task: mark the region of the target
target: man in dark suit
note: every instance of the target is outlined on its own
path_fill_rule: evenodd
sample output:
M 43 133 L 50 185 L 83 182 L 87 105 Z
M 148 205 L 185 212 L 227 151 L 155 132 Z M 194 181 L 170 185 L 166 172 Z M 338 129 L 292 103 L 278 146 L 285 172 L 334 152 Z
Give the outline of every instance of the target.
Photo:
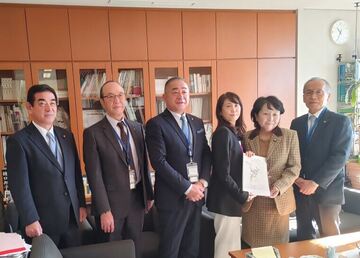
M 182 78 L 175 77 L 168 80 L 165 85 L 165 92 L 163 96 L 167 109 L 162 113 L 147 122 L 146 129 L 146 141 L 152 166 L 155 170 L 155 201 L 159 214 L 160 241 L 159 252 L 159 258 L 183 258 L 198 257 L 199 245 L 199 235 L 201 208 L 204 202 L 204 190 L 209 179 L 211 162 L 211 153 L 205 135 L 204 126 L 201 119 L 185 113 L 187 107 L 189 103 L 189 87 Z
M 309 110 L 309 113 L 293 120 L 290 128 L 297 131 L 299 137 L 302 166 L 299 178 L 295 182 L 295 187 L 297 227 L 297 239 L 302 240 L 316 238 L 316 232 L 311 221 L 316 221 L 321 236 L 326 236 L 339 234 L 339 213 L 344 202 L 344 186 L 345 174 L 344 167 L 346 162 L 349 157 L 352 140 L 352 131 L 350 119 L 345 116 L 332 112 L 325 107 L 330 96 L 330 88 L 329 84 L 326 80 L 314 77 L 307 81 L 304 86 L 303 93 L 303 100 Z
M 150 209 L 152 204 L 153 197 L 153 193 L 148 166 L 147 154 L 142 125 L 136 122 L 126 119 L 124 115 L 124 111 L 126 104 L 126 97 L 123 89 L 117 81 L 107 81 L 102 87 L 100 91 L 100 101 L 106 113 L 106 117 L 84 131 L 84 155 L 85 167 L 87 174 L 92 195 L 92 212 L 96 217 L 96 222 L 104 240 L 108 241 L 126 239 L 130 239 L 134 240 L 137 258 L 141 257 L 141 241 L 140 237 L 143 225 L 144 215 L 145 209 Z
M 48 234 L 59 247 L 64 247 L 75 245 L 73 237 L 78 226 L 86 217 L 84 191 L 80 165 L 73 135 L 68 131 L 53 125 L 57 111 L 57 97 L 54 89 L 47 85 L 34 85 L 28 90 L 26 106 L 32 121 L 28 126 L 16 133 L 7 140 L 7 150 L 6 155 L 9 185 L 16 206 L 20 217 L 21 227 L 26 237 L 31 238 L 38 236 L 44 233 Z

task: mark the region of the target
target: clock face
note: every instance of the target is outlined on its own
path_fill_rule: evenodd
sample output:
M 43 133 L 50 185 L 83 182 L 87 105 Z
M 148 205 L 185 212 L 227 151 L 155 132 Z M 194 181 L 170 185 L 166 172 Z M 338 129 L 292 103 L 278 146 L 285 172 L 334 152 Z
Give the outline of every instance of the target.
M 343 44 L 348 40 L 350 33 L 348 25 L 345 21 L 341 20 L 339 20 L 334 22 L 331 28 L 331 37 L 333 41 L 337 44 Z

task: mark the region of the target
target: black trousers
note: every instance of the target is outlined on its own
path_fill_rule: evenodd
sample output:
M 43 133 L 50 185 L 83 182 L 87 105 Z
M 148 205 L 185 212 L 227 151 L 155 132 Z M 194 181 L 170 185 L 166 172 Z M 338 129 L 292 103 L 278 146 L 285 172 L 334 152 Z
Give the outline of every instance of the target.
M 183 208 L 176 210 L 166 210 L 158 209 L 159 217 L 160 238 L 159 253 L 159 258 L 197 258 L 199 253 L 200 224 L 201 214 L 201 207 L 187 200 Z
M 110 233 L 104 233 L 101 229 L 101 223 L 100 216 L 96 216 L 95 220 L 98 232 L 100 242 L 106 242 L 127 239 L 132 239 L 135 245 L 136 255 L 137 258 L 141 258 L 141 249 L 142 245 L 141 234 L 143 226 L 144 220 L 144 210 L 142 193 L 141 188 L 136 188 L 135 190 L 131 190 L 131 206 L 128 213 L 126 217 L 122 218 L 114 218 L 114 232 Z
M 312 239 L 316 238 L 316 231 L 312 222 L 315 221 L 319 230 L 320 236 L 322 237 L 340 234 L 339 225 L 340 223 L 339 214 L 341 210 L 341 205 L 331 204 L 321 204 L 317 203 L 313 196 L 309 195 L 304 195 L 299 192 L 298 187 L 294 187 L 295 192 L 296 206 L 297 233 L 297 241 Z

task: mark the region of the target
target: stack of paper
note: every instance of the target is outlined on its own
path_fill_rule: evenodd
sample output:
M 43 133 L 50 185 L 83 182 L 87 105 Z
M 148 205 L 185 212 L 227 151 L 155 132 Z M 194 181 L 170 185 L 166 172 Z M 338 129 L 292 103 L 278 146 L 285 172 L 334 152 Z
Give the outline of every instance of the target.
M 25 242 L 19 234 L 15 233 L 6 233 L 0 232 L 0 257 L 5 256 L 17 254 L 30 251 L 31 246 L 25 243 Z

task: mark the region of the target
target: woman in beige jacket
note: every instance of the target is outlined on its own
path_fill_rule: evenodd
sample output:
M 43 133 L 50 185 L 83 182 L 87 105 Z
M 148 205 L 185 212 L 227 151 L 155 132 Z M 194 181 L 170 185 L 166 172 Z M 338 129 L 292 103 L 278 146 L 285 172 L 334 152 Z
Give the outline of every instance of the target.
M 256 100 L 251 111 L 251 118 L 254 123 L 255 129 L 245 134 L 245 141 L 246 149 L 266 158 L 268 171 L 270 190 L 270 197 L 258 196 L 244 206 L 242 237 L 244 241 L 252 247 L 256 247 L 289 242 L 289 214 L 295 210 L 295 200 L 292 186 L 295 180 L 298 176 L 301 168 L 298 138 L 296 131 L 282 128 L 279 127 L 280 117 L 284 112 L 283 104 L 280 100 L 273 96 L 261 97 Z

